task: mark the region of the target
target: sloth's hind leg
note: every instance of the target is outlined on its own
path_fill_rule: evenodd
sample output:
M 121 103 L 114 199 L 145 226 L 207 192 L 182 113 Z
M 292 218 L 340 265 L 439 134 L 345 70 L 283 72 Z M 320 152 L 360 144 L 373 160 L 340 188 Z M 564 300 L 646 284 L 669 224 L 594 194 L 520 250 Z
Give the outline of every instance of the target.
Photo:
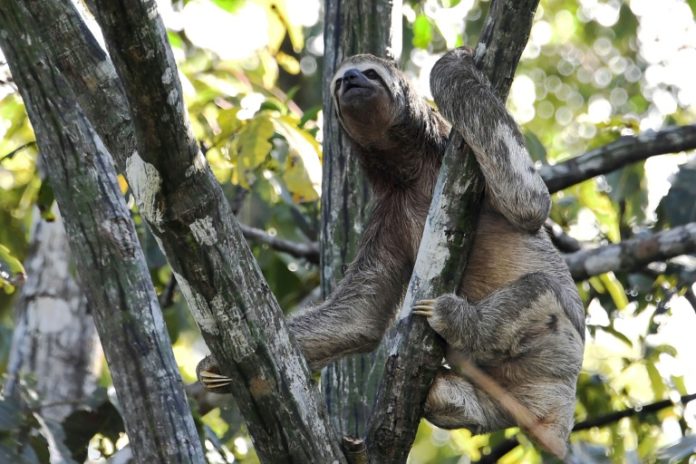
M 465 379 L 446 368 L 442 368 L 438 374 L 429 392 L 425 407 L 425 418 L 434 425 L 446 429 L 465 428 L 470 430 L 474 433 L 483 433 L 515 425 L 508 415 L 488 395 Z

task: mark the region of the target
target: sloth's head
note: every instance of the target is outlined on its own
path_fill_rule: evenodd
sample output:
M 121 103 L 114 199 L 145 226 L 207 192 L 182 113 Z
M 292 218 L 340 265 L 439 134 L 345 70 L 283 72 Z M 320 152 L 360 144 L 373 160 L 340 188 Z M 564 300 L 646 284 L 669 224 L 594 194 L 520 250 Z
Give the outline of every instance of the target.
M 408 84 L 393 62 L 367 54 L 351 56 L 341 64 L 331 82 L 331 92 L 337 114 L 342 126 L 354 142 L 364 147 L 383 149 L 389 148 L 381 145 L 388 143 L 387 131 L 398 119 L 405 103 L 405 90 Z

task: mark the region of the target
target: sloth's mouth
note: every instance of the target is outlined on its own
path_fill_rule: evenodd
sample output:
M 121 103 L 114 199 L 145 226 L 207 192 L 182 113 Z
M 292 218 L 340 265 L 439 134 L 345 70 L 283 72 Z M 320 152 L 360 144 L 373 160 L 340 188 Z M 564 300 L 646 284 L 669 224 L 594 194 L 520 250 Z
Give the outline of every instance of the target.
M 370 92 L 372 89 L 371 87 L 366 85 L 362 85 L 359 83 L 350 83 L 346 84 L 343 90 L 342 96 L 353 95 L 364 95 Z

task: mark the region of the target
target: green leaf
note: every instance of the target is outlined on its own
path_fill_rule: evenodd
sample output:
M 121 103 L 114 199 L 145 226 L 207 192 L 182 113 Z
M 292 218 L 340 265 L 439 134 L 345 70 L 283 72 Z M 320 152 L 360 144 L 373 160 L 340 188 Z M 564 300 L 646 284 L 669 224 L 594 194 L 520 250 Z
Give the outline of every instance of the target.
M 667 388 L 663 379 L 661 375 L 655 365 L 652 361 L 646 361 L 645 365 L 647 373 L 649 377 L 654 395 L 657 398 L 664 398 L 667 392 Z
M 53 211 L 53 207 L 55 203 L 55 199 L 53 191 L 48 181 L 42 181 L 39 190 L 36 203 L 41 215 L 42 219 L 48 222 L 53 222 L 55 219 L 55 215 Z
M 248 173 L 263 163 L 273 147 L 269 140 L 274 134 L 274 127 L 268 116 L 263 114 L 254 118 L 244 125 L 235 139 L 232 145 L 233 150 L 236 154 L 237 168 L 240 175 L 240 180 L 244 183 Z
M 609 327 L 602 327 L 601 330 L 612 335 L 618 339 L 623 342 L 628 346 L 632 348 L 633 346 L 633 342 L 625 335 L 612 326 L 607 326 Z
M 696 0 L 687 0 L 687 3 L 690 8 L 692 12 L 692 15 L 696 16 Z
M 26 274 L 21 262 L 13 256 L 8 248 L 1 244 L 0 245 L 0 288 L 4 288 L 8 293 L 12 293 L 15 287 L 20 286 L 23 284 L 26 278 Z
M 625 291 L 620 281 L 618 280 L 613 272 L 609 272 L 599 276 L 600 280 L 610 295 L 617 309 L 624 309 L 628 304 L 628 299 Z
M 547 163 L 547 152 L 544 146 L 536 135 L 536 134 L 531 131 L 525 131 L 524 135 L 527 149 L 531 157 L 534 162 L 538 162 Z
M 276 130 L 284 137 L 288 144 L 289 150 L 282 176 L 288 190 L 293 195 L 293 200 L 297 202 L 318 200 L 321 190 L 321 177 L 320 148 L 315 139 L 305 131 L 297 126 L 297 122 L 290 117 L 284 116 L 274 120 Z
M 414 47 L 426 49 L 431 42 L 433 37 L 433 27 L 429 19 L 423 14 L 419 14 L 413 24 L 413 43 Z
M 214 4 L 215 4 L 220 8 L 226 11 L 233 13 L 242 5 L 244 4 L 243 0 L 212 0 Z
M 65 431 L 65 444 L 70 450 L 74 458 L 79 462 L 83 462 L 87 456 L 87 447 L 92 437 L 97 433 L 101 434 L 113 442 L 117 440 L 120 434 L 125 432 L 124 424 L 120 415 L 115 407 L 109 400 L 103 402 L 97 407 L 91 410 L 78 410 L 69 415 L 63 422 L 63 427 Z

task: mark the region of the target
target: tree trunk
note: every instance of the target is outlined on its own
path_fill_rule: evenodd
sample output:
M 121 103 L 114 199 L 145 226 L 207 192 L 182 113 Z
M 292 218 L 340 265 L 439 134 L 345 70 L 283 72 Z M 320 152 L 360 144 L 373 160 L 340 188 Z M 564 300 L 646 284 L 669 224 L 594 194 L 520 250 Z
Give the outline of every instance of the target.
M 366 218 L 370 194 L 369 187 L 336 117 L 329 88 L 334 73 L 344 59 L 357 53 L 370 53 L 378 56 L 398 59 L 401 46 L 401 0 L 339 0 L 325 2 L 324 103 L 323 179 L 322 188 L 321 282 L 322 296 L 326 298 L 342 278 L 344 271 L 353 258 Z M 322 388 L 332 422 L 339 435 L 364 436 L 367 420 L 376 392 L 376 382 L 370 373 L 374 365 L 381 364 L 374 353 L 348 356 L 326 367 L 322 372 Z
M 15 308 L 15 326 L 8 365 L 8 377 L 3 394 L 10 396 L 15 394 L 19 377 L 29 375 L 36 379 L 35 388 L 46 407 L 41 407 L 40 414 L 45 418 L 60 421 L 74 410 L 74 405 L 79 403 L 94 391 L 99 373 L 99 341 L 85 297 L 70 272 L 71 262 L 67 239 L 60 216 L 53 222 L 45 222 L 37 214 L 32 233 L 29 252 L 25 265 L 28 277 Z
M 33 377 L 36 382 L 34 387 L 39 396 L 42 406 L 38 412 L 47 425 L 59 423 L 85 401 L 95 389 L 100 368 L 101 360 L 98 337 L 86 299 L 70 271 L 71 263 L 67 237 L 60 216 L 53 222 L 46 222 L 36 213 L 31 239 L 29 253 L 24 266 L 28 277 L 15 307 L 15 323 L 8 365 L 8 375 L 3 392 L 7 397 L 18 394 L 18 384 L 20 377 Z M 62 454 L 62 449 L 49 440 L 51 463 L 61 463 L 72 462 L 72 457 Z
M 131 125 L 130 140 L 110 146 L 120 168 L 124 171 L 141 213 L 166 255 L 179 285 L 208 345 L 224 373 L 233 379 L 232 389 L 260 457 L 266 462 L 343 462 L 344 458 L 328 424 L 327 416 L 299 349 L 291 341 L 281 311 L 244 239 L 219 186 L 189 130 L 177 70 L 155 2 L 150 0 L 89 1 L 105 36 L 109 57 L 94 47 L 95 41 L 71 9 L 59 0 L 28 1 L 37 18 L 41 18 L 47 38 L 57 50 L 58 62 L 91 118 L 98 118 L 98 106 L 130 107 L 132 119 L 101 121 L 95 127 L 106 141 L 118 139 L 108 137 L 110 130 L 121 130 L 120 125 Z M 53 27 L 43 7 L 60 13 L 61 27 Z M 114 64 L 122 92 L 113 92 Z M 61 34 L 70 34 L 69 40 L 61 41 Z M 129 151 L 123 147 L 135 146 L 138 151 Z
M 77 105 L 63 77 L 43 51 L 37 26 L 22 3 L 7 1 L 0 12 L 0 43 L 24 101 L 37 137 L 41 157 L 63 215 L 82 288 L 92 309 L 122 411 L 127 432 L 137 460 L 143 463 L 204 462 L 202 447 L 192 419 L 149 273 L 126 205 L 119 188 L 111 159 Z

